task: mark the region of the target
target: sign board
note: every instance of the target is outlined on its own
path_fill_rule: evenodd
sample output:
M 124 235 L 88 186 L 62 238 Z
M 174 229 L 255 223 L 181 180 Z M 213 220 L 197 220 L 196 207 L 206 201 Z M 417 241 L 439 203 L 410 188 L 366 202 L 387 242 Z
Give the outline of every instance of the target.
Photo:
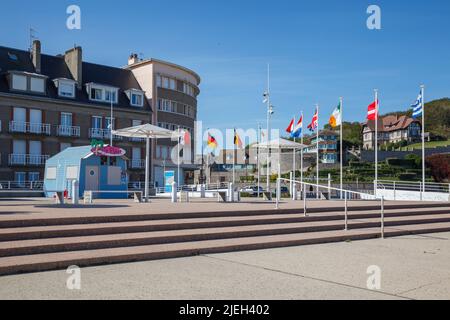
M 165 192 L 170 193 L 172 192 L 172 185 L 175 181 L 175 172 L 173 171 L 167 171 L 164 173 L 165 191 Z
M 98 156 L 115 157 L 120 157 L 125 155 L 126 153 L 127 152 L 123 149 L 116 147 L 109 146 L 105 146 L 103 147 L 98 147 L 92 148 L 91 152 Z

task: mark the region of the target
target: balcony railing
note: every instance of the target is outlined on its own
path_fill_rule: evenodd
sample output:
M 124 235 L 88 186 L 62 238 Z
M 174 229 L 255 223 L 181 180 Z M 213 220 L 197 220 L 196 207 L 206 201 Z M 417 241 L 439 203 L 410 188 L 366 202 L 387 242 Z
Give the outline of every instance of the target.
M 145 160 L 141 160 L 134 159 L 130 161 L 130 168 L 133 169 L 141 169 L 145 168 Z
M 28 165 L 31 166 L 41 166 L 45 165 L 45 162 L 49 159 L 49 155 L 41 155 L 21 154 L 10 154 L 9 157 L 9 165 L 24 166 Z
M 89 131 L 89 136 L 90 138 L 99 139 L 110 139 L 111 132 L 110 129 L 103 129 L 91 128 Z M 116 140 L 123 140 L 123 137 L 119 136 L 113 135 L 113 139 Z
M 57 127 L 57 132 L 58 136 L 67 137 L 80 137 L 80 127 L 78 126 L 70 126 L 60 125 L 58 126 Z
M 51 135 L 51 128 L 50 124 L 39 123 L 19 122 L 15 121 L 11 121 L 9 125 L 9 131 L 12 133 L 25 133 L 38 134 Z

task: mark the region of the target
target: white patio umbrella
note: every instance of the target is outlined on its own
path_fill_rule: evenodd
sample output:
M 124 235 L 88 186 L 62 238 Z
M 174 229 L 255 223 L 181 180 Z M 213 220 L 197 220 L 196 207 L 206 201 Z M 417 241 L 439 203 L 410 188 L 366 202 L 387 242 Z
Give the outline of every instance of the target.
M 177 136 L 177 132 L 172 131 L 149 124 L 146 124 L 137 126 L 113 131 L 113 135 L 131 138 L 141 138 L 146 139 L 146 156 L 145 179 L 145 198 L 147 202 L 149 198 L 149 187 L 150 153 L 150 139 L 167 139 Z

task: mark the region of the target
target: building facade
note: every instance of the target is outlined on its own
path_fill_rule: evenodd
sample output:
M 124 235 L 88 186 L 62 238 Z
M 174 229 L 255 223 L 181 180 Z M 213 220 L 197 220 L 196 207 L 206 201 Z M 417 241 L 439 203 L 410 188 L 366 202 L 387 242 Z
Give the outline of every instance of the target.
M 198 74 L 189 69 L 172 63 L 154 59 L 140 60 L 136 54 L 129 56 L 128 66 L 124 68 L 131 71 L 144 91 L 149 102 L 153 107 L 153 123 L 161 127 L 171 130 L 183 129 L 188 131 L 191 135 L 191 144 L 190 155 L 183 155 L 187 161 L 180 166 L 180 179 L 179 184 L 194 184 L 194 173 L 198 166 L 194 164 L 194 152 L 195 140 L 194 129 L 197 118 L 197 98 L 200 93 L 199 87 L 201 80 Z M 153 141 L 152 147 L 154 158 L 152 162 L 152 175 L 157 186 L 164 186 L 164 171 L 175 171 L 175 177 L 178 177 L 178 164 L 171 160 L 178 151 L 176 142 L 165 139 Z
M 0 181 L 15 181 L 19 185 L 28 181 L 44 181 L 44 169 L 46 160 L 69 147 L 90 145 L 93 140 L 110 144 L 111 130 L 151 123 L 172 130 L 185 129 L 192 133 L 192 152 L 194 147 L 193 139 L 194 125 L 197 115 L 197 98 L 199 92 L 200 77 L 189 69 L 167 62 L 152 59 L 143 61 L 132 55 L 127 66 L 122 68 L 94 64 L 83 61 L 83 52 L 81 47 L 72 48 L 61 55 L 54 56 L 42 54 L 40 41 L 35 40 L 30 51 L 0 47 Z M 128 181 L 143 181 L 145 164 L 145 140 L 113 136 L 113 144 L 126 150 L 128 161 Z M 151 177 L 152 183 L 163 185 L 163 170 L 178 167 L 170 160 L 176 142 L 161 140 L 153 144 L 151 155 L 152 173 Z M 181 183 L 193 181 L 195 165 L 182 165 Z
M 328 130 L 324 130 L 319 132 L 319 158 L 321 163 L 326 164 L 335 164 L 339 163 L 339 162 L 338 139 L 339 135 L 336 132 Z M 317 136 L 313 136 L 311 140 L 311 145 L 306 148 L 305 151 L 306 154 L 317 154 Z
M 152 118 L 152 111 L 144 92 L 131 71 L 123 69 L 84 62 L 81 47 L 72 48 L 62 55 L 54 56 L 41 54 L 41 43 L 35 40 L 31 50 L 27 51 L 4 47 L 0 47 L 0 120 L 1 124 L 0 141 L 0 181 L 16 181 L 19 185 L 28 181 L 44 180 L 44 168 L 46 160 L 50 157 L 69 147 L 90 145 L 92 140 L 110 142 L 111 129 L 122 128 L 149 122 Z M 127 150 L 128 164 L 129 180 L 142 180 L 144 169 L 145 144 L 142 140 L 114 137 L 113 144 Z M 111 103 L 114 112 L 111 120 Z
M 404 116 L 391 115 L 378 119 L 378 142 L 379 146 L 388 144 L 389 143 L 398 143 L 403 141 L 410 143 L 420 141 L 422 133 L 422 126 L 420 121 Z M 375 121 L 369 121 L 363 125 L 363 148 L 366 150 L 373 150 L 375 147 Z

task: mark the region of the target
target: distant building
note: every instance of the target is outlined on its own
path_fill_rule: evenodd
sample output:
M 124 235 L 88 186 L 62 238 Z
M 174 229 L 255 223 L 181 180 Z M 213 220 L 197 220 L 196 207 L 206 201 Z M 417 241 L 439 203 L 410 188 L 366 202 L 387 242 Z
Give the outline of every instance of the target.
M 420 121 L 404 116 L 391 115 L 378 119 L 378 145 L 385 145 L 389 143 L 397 143 L 403 141 L 410 143 L 420 141 L 422 130 L 422 126 Z M 363 131 L 363 148 L 366 150 L 373 150 L 375 146 L 375 121 L 369 121 L 363 124 L 362 133 Z
M 338 141 L 339 136 L 336 132 L 329 130 L 324 130 L 319 132 L 319 158 L 321 163 L 326 164 L 335 164 L 339 162 Z M 317 154 L 317 135 L 313 136 L 311 141 L 311 145 L 304 150 L 306 154 Z

